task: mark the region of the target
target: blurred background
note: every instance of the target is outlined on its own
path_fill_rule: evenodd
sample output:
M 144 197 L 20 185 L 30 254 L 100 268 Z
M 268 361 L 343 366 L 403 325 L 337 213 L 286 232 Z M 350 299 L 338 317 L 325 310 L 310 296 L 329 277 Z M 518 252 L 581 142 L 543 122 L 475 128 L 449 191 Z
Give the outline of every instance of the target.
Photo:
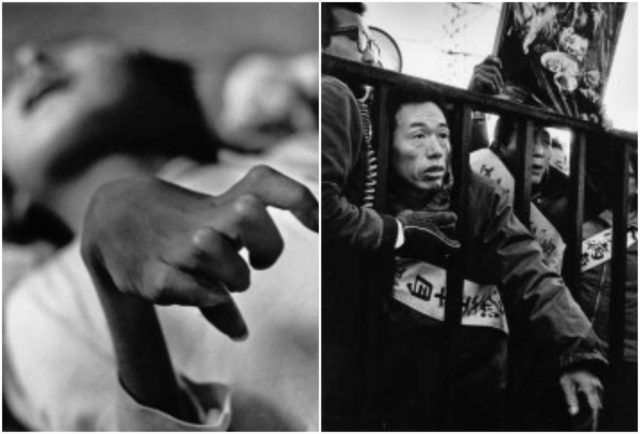
M 3 3 L 3 84 L 6 78 L 12 54 L 22 44 L 49 41 L 57 38 L 87 34 L 101 34 L 115 37 L 128 45 L 143 47 L 159 54 L 188 61 L 197 70 L 197 83 L 208 113 L 215 117 L 220 111 L 223 80 L 232 64 L 244 53 L 253 52 L 269 53 L 281 57 L 289 57 L 311 52 L 317 56 L 318 42 L 318 5 L 314 3 L 184 3 Z

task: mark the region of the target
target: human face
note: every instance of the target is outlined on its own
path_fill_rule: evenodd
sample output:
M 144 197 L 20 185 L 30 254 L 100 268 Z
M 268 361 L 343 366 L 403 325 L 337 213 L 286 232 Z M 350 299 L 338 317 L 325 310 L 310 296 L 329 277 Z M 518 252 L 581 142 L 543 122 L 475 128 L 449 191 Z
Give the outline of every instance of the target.
M 396 127 L 393 135 L 392 158 L 392 168 L 399 177 L 419 190 L 427 192 L 436 190 L 442 187 L 447 168 L 450 151 L 449 129 L 445 116 L 439 107 L 431 102 L 420 103 L 403 105 L 396 114 Z
M 551 158 L 551 139 L 549 134 L 544 128 L 536 128 L 534 135 L 534 139 L 533 152 L 531 164 L 531 179 L 532 185 L 536 186 L 541 183 L 544 175 L 547 171 L 549 167 Z M 512 170 L 518 166 L 517 135 L 514 131 L 507 147 L 503 149 L 503 156 L 508 167 Z
M 354 61 L 372 65 L 377 64 L 379 60 L 375 47 L 368 43 L 371 39 L 370 31 L 363 19 L 363 17 L 356 13 L 343 8 L 332 8 L 335 30 L 354 28 L 353 37 L 350 37 L 346 34 L 337 34 L 330 36 L 330 40 L 329 44 L 323 51 L 326 53 Z
M 23 47 L 17 51 L 15 59 L 15 76 L 9 84 L 3 99 L 3 160 L 4 168 L 17 187 L 35 194 L 46 186 L 48 173 L 55 161 L 65 156 L 76 156 L 85 150 L 77 148 L 85 145 L 91 137 L 102 136 L 106 129 L 124 128 L 126 105 L 133 91 L 131 72 L 126 68 L 124 51 L 115 44 L 93 39 L 85 39 L 55 44 L 45 49 Z

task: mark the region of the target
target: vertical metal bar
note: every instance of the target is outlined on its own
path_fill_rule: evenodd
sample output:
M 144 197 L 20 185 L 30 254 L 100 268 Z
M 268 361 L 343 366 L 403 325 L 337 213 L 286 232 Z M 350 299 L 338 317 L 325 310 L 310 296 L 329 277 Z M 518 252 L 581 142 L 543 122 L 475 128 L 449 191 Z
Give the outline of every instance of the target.
M 627 398 L 622 396 L 617 396 L 616 391 L 620 390 L 620 382 L 626 380 L 621 377 L 624 349 L 625 311 L 625 300 L 627 268 L 627 234 L 628 204 L 629 150 L 626 143 L 615 143 L 616 147 L 614 162 L 614 180 L 613 192 L 615 200 L 613 210 L 613 228 L 611 273 L 612 277 L 611 284 L 609 320 L 609 359 L 611 368 L 609 382 L 606 391 L 608 391 L 608 407 L 612 409 L 616 408 L 619 401 Z M 611 430 L 617 430 L 615 418 L 609 412 L 608 416 Z
M 447 291 L 445 309 L 445 325 L 450 332 L 458 328 L 461 321 L 461 313 L 462 293 L 464 277 L 465 258 L 464 249 L 469 236 L 468 223 L 469 186 L 470 180 L 469 153 L 472 129 L 471 108 L 464 104 L 456 113 L 453 127 L 454 137 L 452 155 L 452 167 L 454 182 L 452 202 L 458 218 L 457 223 L 457 233 L 462 246 L 460 253 L 447 271 Z
M 565 256 L 567 262 L 564 266 L 564 276 L 569 289 L 574 293 L 577 289 L 577 285 L 579 281 L 580 271 L 580 259 L 582 251 L 582 227 L 584 215 L 584 192 L 585 178 L 586 134 L 581 131 L 575 131 L 571 147 L 570 177 L 569 208 L 570 212 L 573 212 L 573 218 L 571 218 L 566 242 L 567 246 L 567 253 Z
M 364 313 L 367 326 L 367 339 L 365 343 L 363 373 L 365 377 L 363 411 L 361 419 L 364 425 L 361 427 L 368 430 L 379 430 L 382 422 L 382 412 L 380 406 L 380 397 L 383 391 L 381 379 L 383 374 L 383 363 L 385 350 L 382 338 L 384 331 L 384 324 L 382 314 L 383 299 L 389 295 L 389 290 L 392 286 L 392 274 L 383 277 L 380 273 L 369 273 L 362 298 L 367 307 Z M 374 207 L 377 211 L 384 211 L 386 206 L 389 144 L 388 97 L 390 89 L 385 85 L 380 85 L 375 89 L 374 100 L 371 112 L 372 118 L 372 146 L 376 152 L 377 175 L 376 179 Z M 374 270 L 382 270 L 389 269 L 393 264 L 393 255 L 376 254 L 367 257 L 367 266 Z
M 464 277 L 466 254 L 465 248 L 469 245 L 470 232 L 469 227 L 469 186 L 471 176 L 469 162 L 469 154 L 472 130 L 472 112 L 469 106 L 464 105 L 457 108 L 452 130 L 454 134 L 452 144 L 452 169 L 454 180 L 452 203 L 457 214 L 457 234 L 461 244 L 461 250 L 447 270 L 447 275 L 445 313 L 445 336 L 446 354 L 444 359 L 445 365 L 440 367 L 442 374 L 441 401 L 445 407 L 445 426 L 453 427 L 456 423 L 452 405 L 453 399 L 451 385 L 453 378 L 453 369 L 458 348 L 455 344 L 458 332 L 461 326 Z
M 526 120 L 517 123 L 517 138 L 518 160 L 519 167 L 514 176 L 519 176 L 516 180 L 515 184 L 514 205 L 514 212 L 523 224 L 528 228 L 530 222 L 531 170 L 534 140 L 534 132 L 535 126 L 533 120 Z
M 390 139 L 389 124 L 387 111 L 389 90 L 388 86 L 378 86 L 376 90 L 373 110 L 374 114 L 373 124 L 374 135 L 373 133 L 372 143 L 377 153 L 377 162 L 378 166 L 375 205 L 376 210 L 386 210 L 388 160 Z

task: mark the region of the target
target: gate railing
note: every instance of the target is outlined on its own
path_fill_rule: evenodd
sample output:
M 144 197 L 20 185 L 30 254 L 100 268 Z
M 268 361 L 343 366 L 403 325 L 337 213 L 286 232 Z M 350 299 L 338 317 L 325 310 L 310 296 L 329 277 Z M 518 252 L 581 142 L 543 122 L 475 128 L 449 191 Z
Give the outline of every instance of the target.
M 614 150 L 614 164 L 613 182 L 615 193 L 613 212 L 613 244 L 609 339 L 610 378 L 607 384 L 612 385 L 625 380 L 617 377 L 623 357 L 626 261 L 627 248 L 628 172 L 631 150 L 637 150 L 637 134 L 618 130 L 606 130 L 594 124 L 552 112 L 401 74 L 323 54 L 322 59 L 322 72 L 355 82 L 370 85 L 376 90 L 373 112 L 374 132 L 373 143 L 378 151 L 378 193 L 376 199 L 376 209 L 385 209 L 387 179 L 388 147 L 390 136 L 388 117 L 386 110 L 389 90 L 397 86 L 443 100 L 454 107 L 455 116 L 451 123 L 452 167 L 455 183 L 453 194 L 453 205 L 458 217 L 459 235 L 463 250 L 469 238 L 468 227 L 468 185 L 470 178 L 469 156 L 472 133 L 472 111 L 478 111 L 508 116 L 517 122 L 517 141 L 521 174 L 515 182 L 514 211 L 523 224 L 528 227 L 530 218 L 531 170 L 535 124 L 554 127 L 570 128 L 573 132 L 570 155 L 570 175 L 569 212 L 573 213 L 566 240 L 567 252 L 565 256 L 564 277 L 569 288 L 574 290 L 580 282 L 581 256 L 585 198 L 585 175 L 587 138 L 596 138 L 610 144 Z M 460 326 L 463 281 L 462 262 L 463 255 L 458 255 L 459 260 L 447 269 L 447 302 L 445 306 L 445 323 L 447 332 L 453 337 Z

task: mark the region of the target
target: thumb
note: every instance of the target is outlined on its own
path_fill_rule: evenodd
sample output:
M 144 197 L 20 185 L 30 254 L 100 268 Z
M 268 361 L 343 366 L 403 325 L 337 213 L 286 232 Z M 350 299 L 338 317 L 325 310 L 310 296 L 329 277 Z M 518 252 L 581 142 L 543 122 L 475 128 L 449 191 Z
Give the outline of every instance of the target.
M 453 212 L 444 211 L 440 212 L 434 213 L 431 219 L 436 225 L 441 226 L 447 226 L 455 224 L 457 221 L 457 215 Z

